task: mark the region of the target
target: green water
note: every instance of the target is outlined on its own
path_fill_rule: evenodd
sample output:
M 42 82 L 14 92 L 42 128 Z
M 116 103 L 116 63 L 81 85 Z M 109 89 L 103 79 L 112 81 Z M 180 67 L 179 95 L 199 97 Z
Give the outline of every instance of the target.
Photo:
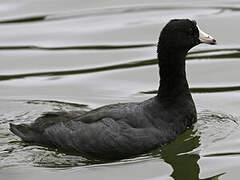
M 0 76 L 0 179 L 13 180 L 34 180 L 46 178 L 71 179 L 102 179 L 157 180 L 174 179 L 178 180 L 219 179 L 235 180 L 239 178 L 240 156 L 239 126 L 240 122 L 240 40 L 239 36 L 240 2 L 236 0 L 159 1 L 155 0 L 125 0 L 117 1 L 95 0 L 90 1 L 60 0 L 13 0 L 9 1 L 4 0 L 0 2 L 0 52 L 1 57 Z M 104 105 L 113 103 L 135 101 L 142 101 L 151 97 L 156 93 L 159 80 L 156 53 L 156 46 L 160 30 L 171 18 L 189 18 L 196 19 L 201 29 L 213 36 L 218 42 L 217 46 L 200 45 L 191 50 L 187 58 L 187 76 L 189 83 L 198 112 L 198 120 L 193 129 L 189 129 L 170 144 L 138 157 L 114 162 L 106 162 L 87 159 L 80 156 L 69 155 L 44 147 L 26 144 L 22 142 L 8 130 L 9 123 L 29 123 L 46 111 L 63 110 L 88 110 Z

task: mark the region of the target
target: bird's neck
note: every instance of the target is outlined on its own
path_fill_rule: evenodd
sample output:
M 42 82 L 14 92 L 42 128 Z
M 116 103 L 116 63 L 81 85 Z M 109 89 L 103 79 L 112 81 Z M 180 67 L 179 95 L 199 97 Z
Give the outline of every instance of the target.
M 160 71 L 160 84 L 158 92 L 158 97 L 162 99 L 162 98 L 173 99 L 177 98 L 180 94 L 181 97 L 184 93 L 186 95 L 190 95 L 190 93 L 188 83 L 186 78 L 185 63 L 185 59 L 187 52 L 188 51 L 177 51 L 179 52 L 174 51 L 170 52 L 165 50 L 166 51 L 160 51 L 158 55 Z

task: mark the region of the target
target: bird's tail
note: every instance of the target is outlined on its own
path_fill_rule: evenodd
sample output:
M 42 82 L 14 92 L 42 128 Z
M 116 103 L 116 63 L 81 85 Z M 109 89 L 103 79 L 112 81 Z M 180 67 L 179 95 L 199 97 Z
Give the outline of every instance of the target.
M 28 142 L 37 142 L 39 138 L 38 139 L 39 135 L 37 132 L 36 132 L 32 130 L 31 129 L 29 125 L 25 124 L 21 124 L 17 125 L 10 123 L 10 131 L 14 133 L 16 135 L 20 137 L 23 141 Z

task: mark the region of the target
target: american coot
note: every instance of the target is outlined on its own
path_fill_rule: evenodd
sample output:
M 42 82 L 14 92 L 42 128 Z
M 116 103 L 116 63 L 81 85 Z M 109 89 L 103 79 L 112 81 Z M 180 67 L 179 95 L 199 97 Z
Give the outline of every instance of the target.
M 159 61 L 160 73 L 160 85 L 157 96 L 140 103 L 123 103 L 104 106 L 88 112 L 83 111 L 75 112 L 49 112 L 36 119 L 34 123 L 15 125 L 10 123 L 10 130 L 24 141 L 36 143 L 49 146 L 60 149 L 66 152 L 73 153 L 107 159 L 120 159 L 147 152 L 153 149 L 161 146 L 175 139 L 178 135 L 182 133 L 196 121 L 196 109 L 191 95 L 189 89 L 185 71 L 185 58 L 189 50 L 193 47 L 201 43 L 216 44 L 216 40 L 200 30 L 195 21 L 187 19 L 173 19 L 163 29 L 160 35 L 157 52 Z

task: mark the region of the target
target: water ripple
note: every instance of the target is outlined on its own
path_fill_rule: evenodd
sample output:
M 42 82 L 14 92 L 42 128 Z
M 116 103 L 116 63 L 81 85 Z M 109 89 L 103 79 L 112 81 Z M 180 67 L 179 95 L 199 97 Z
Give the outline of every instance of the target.
M 215 12 L 211 14 L 221 14 L 225 12 L 226 11 L 230 11 L 234 12 L 240 10 L 240 8 L 236 7 L 221 7 L 215 6 L 211 7 L 201 6 L 196 7 L 192 6 L 160 6 L 156 4 L 157 5 L 151 6 L 153 5 L 142 5 L 132 6 L 114 7 L 101 9 L 97 8 L 84 10 L 75 12 L 60 13 L 42 14 L 30 14 L 19 17 L 11 17 L 0 20 L 0 24 L 21 23 L 37 22 L 46 21 L 52 21 L 70 19 L 78 18 L 104 16 L 109 15 L 113 15 L 131 13 L 142 13 L 158 11 L 182 10 L 186 10 L 201 9 L 205 10 L 208 9 L 217 10 L 217 13 Z
M 190 91 L 193 93 L 215 93 L 226 92 L 239 91 L 240 89 L 240 85 L 236 86 L 232 86 L 220 87 L 190 87 Z M 148 94 L 157 94 L 157 90 L 153 90 L 151 91 L 143 91 L 139 93 Z
M 96 67 L 92 67 L 83 69 L 65 70 L 54 71 L 42 72 L 27 73 L 17 74 L 4 75 L 0 75 L 0 81 L 7 80 L 23 78 L 29 77 L 50 76 L 61 76 L 81 74 L 100 72 L 108 71 L 113 70 L 118 70 L 123 69 L 140 67 L 145 66 L 154 65 L 158 63 L 158 59 L 144 59 L 146 60 L 141 60 L 124 63 L 105 66 Z M 191 56 L 189 56 L 185 59 L 190 60 L 195 60 L 204 59 L 208 60 L 213 59 L 240 58 L 240 52 L 236 49 L 229 49 L 230 52 L 226 54 L 222 53 L 218 54 L 210 54 L 196 55 L 199 54 L 209 52 L 219 52 L 220 50 L 218 49 L 216 50 L 210 50 L 206 51 L 194 52 L 190 53 Z M 237 90 L 239 89 L 238 85 L 237 87 L 223 88 L 214 88 L 209 90 L 209 92 L 214 91 L 219 91 Z M 151 46 L 150 44 L 147 44 L 143 45 L 138 45 L 130 46 L 133 48 L 138 47 L 142 47 Z M 198 92 L 206 91 L 204 89 L 200 89 L 200 91 L 198 87 L 198 89 L 193 89 L 193 91 Z M 115 48 L 122 48 L 122 46 L 115 46 Z M 107 48 L 105 47 L 107 46 L 103 47 L 101 48 Z M 90 47 L 86 47 L 84 48 L 88 48 Z M 108 48 L 112 48 L 112 45 L 111 47 Z
M 117 45 L 111 45 L 113 44 L 105 45 L 88 45 L 72 46 L 54 47 L 46 47 L 31 45 L 10 46 L 0 46 L 0 50 L 39 50 L 56 51 L 61 50 L 59 51 L 68 50 L 104 50 L 121 49 L 125 49 L 138 48 L 142 48 L 156 46 L 155 44 L 150 44 L 150 43 L 148 44 L 135 44 Z

